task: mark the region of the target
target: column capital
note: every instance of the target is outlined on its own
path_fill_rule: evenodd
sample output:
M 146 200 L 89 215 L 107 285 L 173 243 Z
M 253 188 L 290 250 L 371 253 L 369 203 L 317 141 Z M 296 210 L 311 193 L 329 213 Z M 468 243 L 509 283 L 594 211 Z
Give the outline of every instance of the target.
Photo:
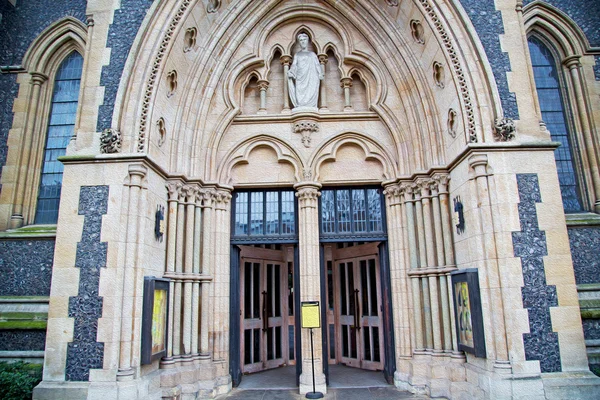
M 290 66 L 292 62 L 292 56 L 290 55 L 283 55 L 280 57 L 280 61 L 281 65 L 286 66 Z
M 580 60 L 581 56 L 579 55 L 573 55 L 565 58 L 562 62 L 567 68 L 572 69 L 577 68 L 581 66 Z
M 269 81 L 260 79 L 262 80 L 258 80 L 257 83 L 259 90 L 267 90 L 267 89 L 269 86 Z
M 168 201 L 178 201 L 179 195 L 180 190 L 183 185 L 182 182 L 178 181 L 169 181 L 166 183 L 166 187 L 168 192 Z
M 230 191 L 222 188 L 218 188 L 220 189 L 217 189 L 214 195 L 217 210 L 226 210 L 229 203 L 232 197 L 232 196 Z
M 327 64 L 328 60 L 328 55 L 326 54 L 319 54 L 318 57 L 320 63 L 323 64 Z
M 345 77 L 340 80 L 340 86 L 345 89 L 345 88 L 349 88 L 353 86 L 352 85 L 353 79 L 350 77 Z
M 185 199 L 186 199 L 187 203 L 193 203 L 195 202 L 196 194 L 198 190 L 198 187 L 194 184 L 186 184 L 181 187 L 181 196 Z
M 450 175 L 446 173 L 438 173 L 434 174 L 432 179 L 437 183 L 440 195 L 441 194 L 447 194 L 448 192 L 448 186 L 450 179 Z
M 468 159 L 469 167 L 473 169 L 474 173 L 474 179 L 479 177 L 488 175 L 487 166 L 488 168 L 488 158 L 487 154 L 472 154 Z
M 294 189 L 296 189 L 296 196 L 299 200 L 301 204 L 299 205 L 303 206 L 303 203 L 309 200 L 315 200 L 322 194 L 318 191 L 322 186 L 319 182 L 314 182 L 304 181 L 306 182 L 301 182 L 294 185 Z
M 418 178 L 415 182 L 416 190 L 422 198 L 429 197 L 430 197 L 431 189 L 432 179 L 423 177 L 424 178 Z
M 212 208 L 214 204 L 216 192 L 214 189 L 210 188 L 202 188 L 200 191 L 199 196 L 201 196 L 202 197 L 203 207 L 208 208 Z
M 35 72 L 30 72 L 31 78 L 31 84 L 35 85 L 39 85 L 43 84 L 47 79 L 48 81 L 48 76 L 40 72 L 37 72 L 33 71 Z

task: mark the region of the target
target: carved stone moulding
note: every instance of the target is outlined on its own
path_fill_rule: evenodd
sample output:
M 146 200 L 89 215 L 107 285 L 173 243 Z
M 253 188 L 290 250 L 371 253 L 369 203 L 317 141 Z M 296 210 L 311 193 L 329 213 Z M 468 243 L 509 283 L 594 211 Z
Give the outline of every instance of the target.
M 195 50 L 196 43 L 197 37 L 197 28 L 195 27 L 190 27 L 185 31 L 184 40 L 184 45 L 183 49 L 184 53 L 186 53 L 192 50 Z
M 516 131 L 516 127 L 514 121 L 508 118 L 498 118 L 494 123 L 494 136 L 496 140 L 504 142 L 512 140 L 515 136 L 514 132 Z
M 458 123 L 457 118 L 457 112 L 453 109 L 449 109 L 448 113 L 447 122 L 447 128 L 448 132 L 452 138 L 455 138 L 457 134 L 457 127 Z
M 163 145 L 166 139 L 166 135 L 167 133 L 166 128 L 166 124 L 164 118 L 161 117 L 156 123 L 157 128 L 159 136 L 158 141 L 158 143 L 159 147 Z
M 314 132 L 319 132 L 319 125 L 316 121 L 312 120 L 299 120 L 293 124 L 292 129 L 294 133 L 298 133 L 302 135 L 302 142 L 305 147 L 309 148 L 311 145 L 311 139 L 310 135 Z
M 121 150 L 122 141 L 121 137 L 121 133 L 118 129 L 107 128 L 101 133 L 100 140 L 100 153 L 105 154 L 119 153 Z
M 438 87 L 442 89 L 445 87 L 444 81 L 445 79 L 445 72 L 444 68 L 441 63 L 437 62 L 433 62 L 433 78 L 436 85 Z
M 421 44 L 425 44 L 424 35 L 424 30 L 423 26 L 419 20 L 411 20 L 410 23 L 411 32 L 412 36 L 416 43 Z

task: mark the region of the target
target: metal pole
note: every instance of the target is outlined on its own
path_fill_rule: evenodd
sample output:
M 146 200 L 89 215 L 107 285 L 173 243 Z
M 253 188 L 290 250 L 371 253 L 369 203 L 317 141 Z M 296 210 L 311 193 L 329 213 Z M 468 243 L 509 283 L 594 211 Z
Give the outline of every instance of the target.
M 310 328 L 311 338 L 311 354 L 312 370 L 313 392 L 309 393 L 307 393 L 305 397 L 309 399 L 316 399 L 323 398 L 323 394 L 319 392 L 316 392 L 315 383 L 314 359 L 313 340 L 313 328 Z

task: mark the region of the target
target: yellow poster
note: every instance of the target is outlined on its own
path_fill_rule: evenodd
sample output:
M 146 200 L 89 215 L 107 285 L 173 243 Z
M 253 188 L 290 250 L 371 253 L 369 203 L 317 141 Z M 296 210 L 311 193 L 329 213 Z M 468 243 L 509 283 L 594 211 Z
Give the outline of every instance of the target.
M 166 330 L 167 300 L 166 290 L 157 290 L 154 291 L 154 300 L 152 318 L 152 354 L 154 354 L 164 350 Z
M 301 302 L 301 322 L 302 328 L 320 328 L 320 321 L 319 302 Z

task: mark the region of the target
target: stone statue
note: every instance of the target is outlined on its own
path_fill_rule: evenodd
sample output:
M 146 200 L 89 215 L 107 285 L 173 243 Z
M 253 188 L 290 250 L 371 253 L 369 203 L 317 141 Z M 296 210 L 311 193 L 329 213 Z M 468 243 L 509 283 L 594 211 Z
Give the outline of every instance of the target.
M 293 62 L 288 72 L 289 92 L 290 98 L 294 107 L 293 111 L 317 111 L 317 103 L 318 99 L 320 82 L 324 77 L 323 71 L 317 56 L 314 52 L 307 50 L 309 38 L 306 33 L 300 33 L 297 37 L 301 50 L 294 55 Z

